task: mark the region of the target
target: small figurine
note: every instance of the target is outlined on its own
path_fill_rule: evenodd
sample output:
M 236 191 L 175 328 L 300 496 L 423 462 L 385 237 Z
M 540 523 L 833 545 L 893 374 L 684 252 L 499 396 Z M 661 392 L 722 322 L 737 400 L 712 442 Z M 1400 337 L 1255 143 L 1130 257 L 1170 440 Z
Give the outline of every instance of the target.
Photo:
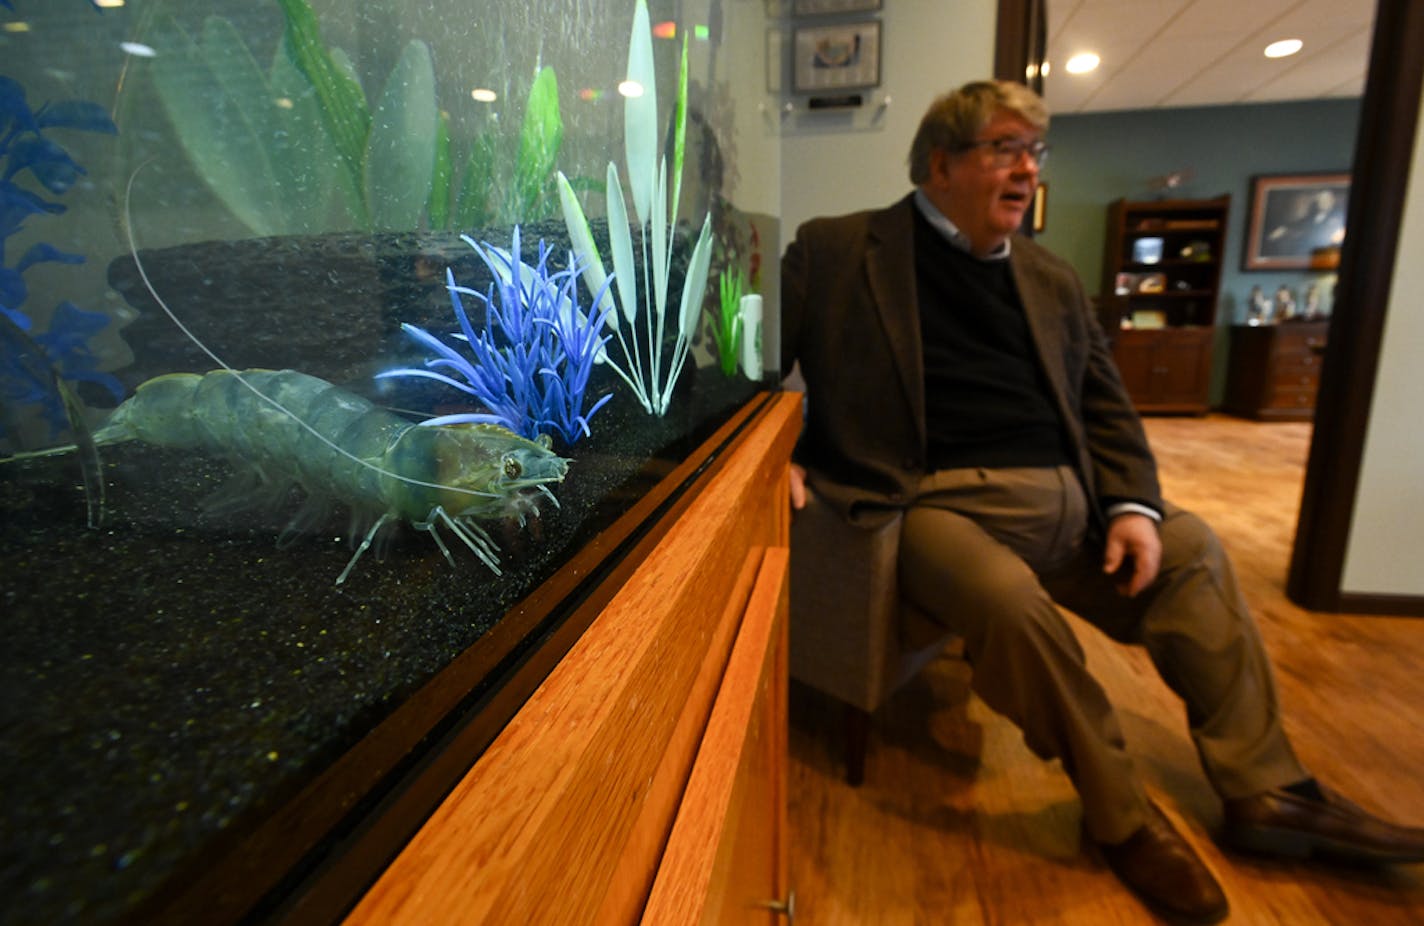
M 1275 309 L 1274 313 L 1276 321 L 1284 321 L 1295 317 L 1297 306 L 1294 296 L 1287 285 L 1282 284 L 1275 293 Z
M 1247 325 L 1258 326 L 1269 322 L 1271 314 L 1271 303 L 1264 294 L 1260 286 L 1252 286 L 1248 301 L 1248 310 Z
M 1302 299 L 1303 311 L 1305 318 L 1314 320 L 1320 316 L 1320 302 L 1318 288 L 1314 282 L 1306 286 Z

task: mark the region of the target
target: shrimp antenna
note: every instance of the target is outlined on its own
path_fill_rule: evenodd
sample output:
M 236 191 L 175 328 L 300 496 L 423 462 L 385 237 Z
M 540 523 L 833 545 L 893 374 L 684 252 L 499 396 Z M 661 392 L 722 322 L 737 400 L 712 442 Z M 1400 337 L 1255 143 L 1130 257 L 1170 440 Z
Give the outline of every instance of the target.
M 132 188 L 139 172 L 156 158 L 149 158 L 133 170 L 126 185 L 123 206 L 123 227 L 130 253 L 144 287 L 165 314 L 192 343 L 218 366 L 235 377 L 238 382 L 264 402 L 290 419 L 336 453 L 373 472 L 412 485 L 483 497 L 495 497 L 495 493 L 424 481 L 392 472 L 356 456 L 318 431 L 293 411 L 252 384 L 240 372 L 229 365 L 192 332 L 156 291 L 138 255 L 131 219 L 131 200 Z

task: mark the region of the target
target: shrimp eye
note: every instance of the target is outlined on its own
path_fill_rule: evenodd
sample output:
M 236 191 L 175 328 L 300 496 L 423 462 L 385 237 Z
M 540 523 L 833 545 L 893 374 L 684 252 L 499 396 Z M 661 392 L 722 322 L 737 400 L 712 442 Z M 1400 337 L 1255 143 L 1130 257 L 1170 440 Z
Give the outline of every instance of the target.
M 510 479 L 517 479 L 522 473 L 522 467 L 518 460 L 511 456 L 505 458 L 503 463 L 504 475 Z

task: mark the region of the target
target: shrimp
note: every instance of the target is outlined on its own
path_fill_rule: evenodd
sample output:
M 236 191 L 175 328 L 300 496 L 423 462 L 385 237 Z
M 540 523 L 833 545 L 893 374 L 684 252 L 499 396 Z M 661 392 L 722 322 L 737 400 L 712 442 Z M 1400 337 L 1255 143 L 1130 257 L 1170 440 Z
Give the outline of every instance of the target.
M 203 374 L 171 373 L 148 379 L 93 434 L 96 445 L 136 440 L 157 446 L 197 450 L 230 458 L 262 486 L 281 491 L 294 482 L 307 492 L 307 502 L 289 524 L 283 538 L 299 533 L 335 500 L 350 507 L 354 517 L 374 519 L 336 583 L 342 585 L 383 527 L 400 518 L 430 534 L 451 566 L 456 564 L 438 529 L 445 526 L 497 575 L 501 574 L 497 546 L 476 520 L 516 516 L 522 525 L 526 512 L 535 512 L 540 494 L 558 504 L 546 485 L 563 481 L 570 461 L 551 452 L 548 437 L 533 442 L 497 425 L 423 426 L 405 419 L 323 379 L 295 371 L 235 370 L 224 368 Z
M 157 446 L 196 450 L 227 457 L 248 477 L 208 508 L 231 510 L 258 504 L 261 496 L 276 498 L 294 483 L 306 491 L 306 502 L 277 540 L 280 548 L 323 516 L 334 501 L 350 507 L 354 524 L 367 519 L 371 523 L 335 584 L 342 584 L 385 526 L 402 519 L 430 535 L 452 568 L 456 563 L 438 528 L 447 528 L 497 575 L 501 575 L 498 547 L 477 521 L 513 516 L 523 525 L 527 514 L 537 513 L 540 495 L 559 505 L 547 485 L 563 481 L 570 461 L 553 453 L 547 434 L 534 442 L 494 424 L 429 425 L 411 422 L 321 378 L 290 370 L 234 370 L 189 329 L 160 296 L 147 275 L 133 238 L 129 204 L 139 165 L 130 176 L 124 199 L 122 228 L 144 287 L 176 327 L 220 368 L 206 373 L 167 373 L 144 381 L 92 435 L 92 446 L 136 440 Z M 73 445 L 19 454 L 6 459 L 46 456 L 81 449 Z

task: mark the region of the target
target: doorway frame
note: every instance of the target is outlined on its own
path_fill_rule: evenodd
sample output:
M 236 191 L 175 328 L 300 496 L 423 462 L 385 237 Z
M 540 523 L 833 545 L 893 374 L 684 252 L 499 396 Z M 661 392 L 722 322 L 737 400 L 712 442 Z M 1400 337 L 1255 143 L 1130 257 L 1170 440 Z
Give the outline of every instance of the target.
M 1310 610 L 1424 616 L 1424 597 L 1346 593 L 1340 587 L 1354 513 L 1405 202 L 1399 193 L 1410 173 L 1424 87 L 1424 5 L 1413 0 L 1378 0 L 1352 169 L 1352 189 L 1326 353 L 1323 359 L 1314 424 L 1286 589 L 1291 601 Z M 1046 0 L 998 0 L 994 77 L 1029 83 L 1042 93 L 1042 64 L 1046 49 Z

